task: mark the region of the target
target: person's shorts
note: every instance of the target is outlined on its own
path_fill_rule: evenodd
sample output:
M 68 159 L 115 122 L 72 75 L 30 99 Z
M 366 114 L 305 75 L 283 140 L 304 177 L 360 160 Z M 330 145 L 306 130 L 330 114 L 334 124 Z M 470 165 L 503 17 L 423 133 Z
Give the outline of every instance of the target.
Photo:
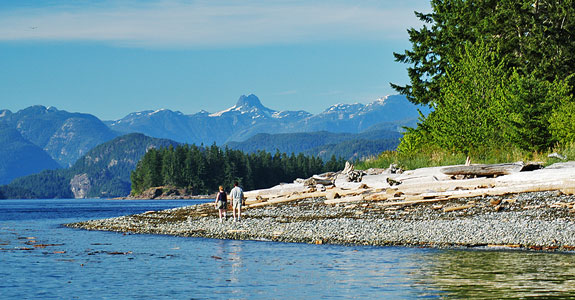
M 234 209 L 238 209 L 242 207 L 242 203 L 241 199 L 234 199 L 233 202 L 233 207 Z
M 226 209 L 227 207 L 227 201 L 217 201 L 216 206 L 217 209 Z

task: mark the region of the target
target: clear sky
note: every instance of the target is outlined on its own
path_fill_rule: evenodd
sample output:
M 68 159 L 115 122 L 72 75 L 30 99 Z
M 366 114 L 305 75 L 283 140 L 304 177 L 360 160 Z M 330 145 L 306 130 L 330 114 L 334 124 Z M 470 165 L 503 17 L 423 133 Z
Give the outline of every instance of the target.
M 204 110 L 215 112 L 231 107 L 241 95 L 253 93 L 258 96 L 264 105 L 275 110 L 304 110 L 315 114 L 336 103 L 369 103 L 383 96 L 397 93 L 389 87 L 389 82 L 405 84 L 408 80 L 405 64 L 394 62 L 393 53 L 410 48 L 406 29 L 421 26 L 413 11 L 430 12 L 429 0 L 311 0 L 305 1 L 241 0 L 154 0 L 150 1 L 120 0 L 79 1 L 75 0 L 18 0 L 0 2 L 0 109 L 9 109 L 14 112 L 32 105 L 39 104 L 73 112 L 91 113 L 104 120 L 116 120 L 132 112 L 165 108 L 191 114 Z

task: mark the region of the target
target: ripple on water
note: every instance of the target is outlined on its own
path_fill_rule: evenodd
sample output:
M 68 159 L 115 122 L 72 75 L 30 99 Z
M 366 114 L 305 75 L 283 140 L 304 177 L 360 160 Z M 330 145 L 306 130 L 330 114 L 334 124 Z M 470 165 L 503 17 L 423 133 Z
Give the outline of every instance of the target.
M 0 252 L 1 295 L 6 298 L 31 298 L 58 299 L 62 298 L 169 299 L 177 298 L 302 299 L 313 295 L 317 298 L 403 298 L 452 296 L 456 298 L 481 297 L 519 297 L 560 295 L 573 296 L 575 261 L 572 254 L 537 253 L 513 251 L 467 251 L 389 247 L 374 247 L 294 244 L 248 241 L 237 241 L 150 235 L 126 235 L 110 232 L 87 231 L 60 227 L 59 224 L 84 219 L 111 217 L 111 209 L 87 212 L 76 202 L 57 202 L 60 209 L 65 208 L 71 215 L 55 215 L 52 219 L 24 217 L 20 220 L 2 220 L 2 210 L 10 208 L 4 203 L 0 203 L 0 242 L 7 243 Z M 61 245 L 30 250 L 14 250 L 28 240 L 18 237 L 34 237 L 37 244 Z M 120 203 L 112 203 L 121 213 L 135 207 L 135 203 L 126 203 L 126 207 L 121 207 Z M 158 209 L 141 203 L 136 212 Z M 104 206 L 110 204 L 103 200 L 94 200 L 94 204 Z M 43 202 L 43 209 L 50 209 L 49 202 Z

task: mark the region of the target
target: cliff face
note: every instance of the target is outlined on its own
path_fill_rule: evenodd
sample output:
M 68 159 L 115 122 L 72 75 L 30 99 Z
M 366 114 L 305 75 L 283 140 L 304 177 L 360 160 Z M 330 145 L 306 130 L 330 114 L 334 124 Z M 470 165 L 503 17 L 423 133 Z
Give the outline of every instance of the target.
M 91 183 L 89 178 L 87 174 L 83 173 L 84 174 L 78 174 L 73 177 L 70 182 L 70 186 L 73 194 L 76 199 L 80 199 L 87 198 L 87 196 L 91 188 Z

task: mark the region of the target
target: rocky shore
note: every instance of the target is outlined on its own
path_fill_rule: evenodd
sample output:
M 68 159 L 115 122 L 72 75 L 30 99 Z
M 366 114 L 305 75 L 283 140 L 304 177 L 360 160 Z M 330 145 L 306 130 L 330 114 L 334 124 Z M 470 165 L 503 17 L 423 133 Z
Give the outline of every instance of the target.
M 309 198 L 276 205 L 248 208 L 240 222 L 234 222 L 230 217 L 221 224 L 212 205 L 208 203 L 161 211 L 148 212 L 136 215 L 68 224 L 69 227 L 130 233 L 162 234 L 192 237 L 201 237 L 223 239 L 236 239 L 330 244 L 392 245 L 435 247 L 492 247 L 571 251 L 575 251 L 575 197 L 557 192 L 536 192 L 490 197 L 477 197 L 465 199 L 455 199 L 442 204 L 441 208 L 433 203 L 410 206 L 386 207 L 367 201 L 350 204 L 326 205 L 323 198 Z M 459 208 L 466 205 L 470 208 L 449 211 L 448 207 Z
M 95 220 L 65 225 L 76 228 L 134 233 L 178 235 L 177 236 L 293 242 L 324 244 L 393 245 L 435 247 L 468 247 L 511 248 L 558 251 L 575 251 L 575 162 L 566 162 L 543 168 L 521 163 L 498 165 L 479 165 L 426 168 L 403 172 L 394 169 L 357 171 L 350 166 L 338 173 L 324 174 L 289 184 L 282 184 L 269 189 L 246 192 L 247 204 L 241 222 L 233 222 L 232 217 L 220 224 L 213 202 L 161 211 L 151 211 L 141 214 L 101 220 Z M 467 175 L 452 175 L 461 172 Z

